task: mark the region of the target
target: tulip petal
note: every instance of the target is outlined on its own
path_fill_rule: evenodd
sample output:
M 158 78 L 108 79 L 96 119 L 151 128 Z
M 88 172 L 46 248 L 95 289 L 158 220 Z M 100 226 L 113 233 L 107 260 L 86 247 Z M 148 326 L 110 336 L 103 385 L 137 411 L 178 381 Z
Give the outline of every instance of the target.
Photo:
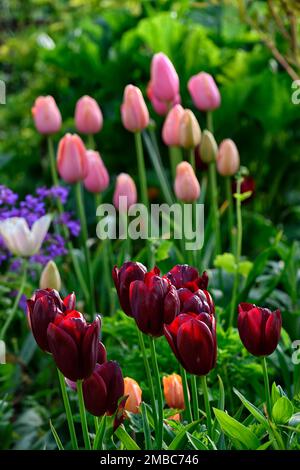
M 39 251 L 43 241 L 47 233 L 52 219 L 50 215 L 45 215 L 39 219 L 33 224 L 31 232 L 33 237 L 34 242 L 33 249 L 33 254 L 37 253 Z
M 47 336 L 50 352 L 52 353 L 57 366 L 64 375 L 66 377 L 71 380 L 76 381 L 81 378 L 79 368 L 79 359 L 78 350 L 76 345 L 72 337 L 67 333 L 63 330 L 52 323 L 50 323 L 47 330 Z
M 92 324 L 89 325 L 85 333 L 82 344 L 81 349 L 81 367 L 83 379 L 89 377 L 92 373 L 94 369 L 97 362 L 99 347 L 98 349 L 99 343 L 100 321 L 98 317 L 97 317 Z
M 83 392 L 85 407 L 92 415 L 97 416 L 103 416 L 107 411 L 106 407 L 108 391 L 105 382 L 99 373 L 97 367 L 95 372 L 88 378 L 83 381 Z
M 265 328 L 265 355 L 269 355 L 273 353 L 277 346 L 280 338 L 281 328 L 282 324 L 282 320 L 280 310 L 277 309 L 275 312 L 271 313 L 267 321 Z
M 117 362 L 113 361 L 109 361 L 97 367 L 97 373 L 101 375 L 106 385 L 107 391 L 107 395 L 106 410 L 109 415 L 112 415 L 116 410 L 118 405 L 118 401 L 124 394 L 124 381 L 121 370 Z

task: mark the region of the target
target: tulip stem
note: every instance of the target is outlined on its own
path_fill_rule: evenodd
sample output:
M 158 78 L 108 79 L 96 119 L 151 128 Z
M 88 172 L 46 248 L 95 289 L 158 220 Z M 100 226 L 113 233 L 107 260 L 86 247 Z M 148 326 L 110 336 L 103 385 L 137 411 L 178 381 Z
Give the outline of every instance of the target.
M 234 220 L 233 207 L 233 203 L 231 185 L 231 180 L 229 176 L 225 178 L 226 192 L 226 196 L 228 204 L 228 223 L 230 242 L 230 249 L 231 253 L 234 253 L 235 249 L 235 245 Z
M 145 166 L 143 149 L 141 132 L 135 132 L 134 134 L 135 140 L 135 144 L 137 157 L 138 169 L 140 184 L 140 189 L 141 201 L 148 209 L 149 202 L 148 200 L 147 185 L 146 173 Z
M 241 178 L 238 178 L 237 183 L 236 211 L 237 225 L 236 250 L 235 248 L 235 268 L 233 289 L 231 306 L 229 322 L 229 328 L 233 327 L 234 316 L 236 308 L 236 300 L 238 291 L 239 279 L 239 266 L 241 254 L 242 244 L 242 226 L 241 203 L 240 197 L 241 189 Z
M 155 341 L 153 337 L 149 336 L 151 356 L 153 365 L 155 382 L 156 382 L 157 395 L 158 407 L 158 422 L 156 432 L 157 432 L 157 436 L 156 442 L 157 446 L 157 450 L 162 450 L 163 438 L 163 397 L 160 378 L 156 352 L 155 345 Z
M 58 186 L 59 184 L 58 177 L 56 169 L 56 164 L 54 148 L 53 141 L 51 136 L 48 136 L 48 151 L 50 163 L 50 166 L 51 174 L 54 186 Z
M 195 173 L 196 173 L 196 168 L 195 153 L 195 149 L 193 148 L 189 150 L 189 157 L 190 163 Z
M 199 411 L 198 394 L 196 377 L 197 376 L 193 375 L 191 377 L 191 387 L 192 397 L 193 409 L 193 413 L 194 421 L 200 420 L 199 419 Z
M 27 262 L 28 261 L 24 260 L 23 273 L 20 286 L 11 311 L 8 316 L 1 330 L 0 336 L 0 340 L 4 340 L 6 333 L 14 318 L 17 311 L 22 294 L 23 294 L 26 283 L 27 273 Z
M 80 416 L 82 429 L 85 448 L 87 450 L 91 450 L 91 447 L 89 435 L 87 421 L 86 413 L 84 403 L 82 387 L 82 380 L 78 380 L 77 383 L 77 389 L 79 405 Z
M 264 356 L 262 359 L 262 364 L 264 380 L 265 390 L 265 396 L 267 404 L 267 410 L 269 418 L 270 420 L 272 417 L 272 412 L 271 401 L 270 390 L 268 374 L 266 357 Z
M 76 195 L 78 212 L 81 226 L 83 246 L 84 246 L 85 258 L 87 268 L 89 289 L 89 301 L 90 313 L 93 319 L 95 312 L 94 284 L 92 269 L 91 262 L 90 253 L 88 245 L 88 233 L 86 217 L 85 213 L 81 183 L 77 181 L 76 186 Z
M 149 388 L 150 398 L 153 416 L 154 421 L 155 429 L 157 429 L 157 413 L 155 397 L 153 383 L 152 376 L 146 351 L 145 346 L 143 335 L 139 329 L 138 327 L 136 328 L 140 347 L 142 353 L 148 384 Z
M 78 450 L 78 444 L 74 425 L 72 412 L 71 409 L 69 400 L 66 388 L 66 385 L 64 375 L 59 371 L 61 370 L 57 369 L 60 386 L 63 400 L 64 406 L 66 413 L 67 420 L 71 441 L 72 449 L 74 450 Z
M 204 375 L 205 376 L 201 376 L 201 382 L 204 399 L 205 409 L 207 421 L 207 426 L 208 436 L 212 438 L 212 420 L 210 403 L 209 399 L 207 383 L 206 376 Z
M 180 369 L 180 373 L 182 380 L 183 392 L 184 396 L 185 408 L 187 416 L 188 421 L 191 422 L 193 421 L 192 413 L 191 408 L 189 393 L 187 377 L 185 369 L 179 363 Z
M 95 142 L 93 134 L 89 134 L 87 139 L 88 149 L 90 150 L 94 150 L 95 148 Z
M 182 156 L 180 148 L 176 146 L 170 146 L 169 149 L 170 169 L 171 167 L 172 183 L 174 184 L 176 176 L 176 170 L 177 166 L 182 160 Z

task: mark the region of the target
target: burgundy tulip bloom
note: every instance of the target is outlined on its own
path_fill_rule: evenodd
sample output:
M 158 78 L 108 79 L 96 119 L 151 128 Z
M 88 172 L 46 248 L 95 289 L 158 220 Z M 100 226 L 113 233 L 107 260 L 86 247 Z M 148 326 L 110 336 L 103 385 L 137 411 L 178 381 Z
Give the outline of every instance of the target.
M 82 314 L 78 311 L 72 310 L 63 315 L 57 315 L 53 323 L 49 324 L 47 331 L 48 344 L 57 366 L 66 378 L 75 381 L 85 379 L 91 375 L 95 368 L 98 357 L 99 351 L 98 345 L 99 341 L 100 321 L 99 316 L 93 323 L 88 324 Z
M 172 268 L 166 275 L 166 276 L 177 289 L 185 287 L 194 292 L 200 289 L 207 289 L 208 285 L 208 276 L 205 270 L 200 277 L 198 270 L 195 268 L 186 264 L 183 265 L 177 265 Z
M 147 271 L 146 267 L 142 264 L 137 262 L 125 262 L 119 270 L 115 265 L 112 271 L 112 275 L 114 282 L 118 295 L 121 307 L 127 316 L 132 316 L 132 313 L 129 298 L 129 288 L 132 281 L 139 280 L 143 281 Z
M 179 296 L 180 302 L 180 313 L 192 312 L 198 314 L 203 313 L 214 314 L 214 304 L 210 295 L 208 291 L 199 289 L 195 292 L 191 292 L 188 288 L 182 288 L 177 291 Z
M 279 342 L 281 330 L 282 322 L 281 314 L 279 309 L 273 312 L 272 312 L 267 308 L 257 307 L 256 305 L 248 303 L 241 303 L 238 307 L 238 329 L 241 340 L 246 349 L 252 354 L 256 356 L 266 356 L 272 354 L 276 348 Z
M 146 334 L 157 337 L 163 335 L 163 323 L 170 324 L 179 313 L 180 309 L 180 301 L 176 289 L 166 277 L 159 277 L 159 269 L 155 268 L 146 274 L 143 281 L 140 280 L 134 281 L 130 284 L 130 301 L 132 314 L 136 322 L 139 329 Z
M 101 365 L 97 364 L 94 371 L 90 377 L 83 381 L 83 395 L 86 409 L 95 416 L 103 416 L 106 412 L 109 416 L 113 414 L 117 411 L 119 399 L 124 395 L 124 382 L 121 369 L 117 363 L 113 361 L 108 361 Z
M 179 314 L 171 324 L 164 326 L 164 330 L 165 336 L 170 346 L 178 360 L 187 372 L 200 376 L 208 374 L 211 369 L 215 367 L 217 351 L 215 317 L 206 313 L 197 314 L 189 312 Z
M 54 321 L 57 315 L 63 315 L 65 311 L 75 308 L 75 304 L 76 300 L 74 292 L 68 296 L 63 301 L 60 297 L 58 292 L 53 289 L 39 289 L 34 294 L 32 298 L 27 300 L 27 313 L 28 321 L 34 337 L 39 347 L 45 351 L 50 352 L 47 335 L 47 329 L 49 324 Z

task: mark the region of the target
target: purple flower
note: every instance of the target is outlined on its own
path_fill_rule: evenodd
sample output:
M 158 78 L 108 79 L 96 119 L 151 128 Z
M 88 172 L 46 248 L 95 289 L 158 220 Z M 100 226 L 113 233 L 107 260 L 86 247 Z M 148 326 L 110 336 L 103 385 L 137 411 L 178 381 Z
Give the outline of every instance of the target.
M 10 205 L 14 205 L 18 199 L 18 195 L 5 186 L 4 185 L 0 185 L 0 205 L 4 205 L 5 204 Z
M 70 232 L 71 235 L 75 237 L 77 237 L 79 235 L 81 227 L 80 226 L 80 222 L 77 220 L 72 219 L 72 214 L 69 212 L 64 212 L 59 218 L 58 222 L 66 226 Z

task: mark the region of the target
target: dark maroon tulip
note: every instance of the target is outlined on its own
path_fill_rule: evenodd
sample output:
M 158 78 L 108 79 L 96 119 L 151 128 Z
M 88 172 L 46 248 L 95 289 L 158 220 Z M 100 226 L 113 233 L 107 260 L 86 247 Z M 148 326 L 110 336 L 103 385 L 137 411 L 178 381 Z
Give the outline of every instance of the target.
M 266 308 L 259 307 L 253 304 L 247 303 L 240 303 L 238 307 L 238 329 L 241 340 L 246 349 L 252 354 L 256 356 L 266 356 L 272 354 L 277 347 L 280 337 L 282 322 L 281 314 L 279 309 L 273 312 Z
M 169 344 L 178 360 L 189 373 L 201 376 L 208 374 L 211 369 L 215 367 L 217 351 L 215 317 L 206 313 L 197 314 L 189 312 L 179 314 L 170 325 L 165 325 L 164 330 L 165 336 Z
M 214 304 L 210 295 L 208 291 L 199 289 L 195 292 L 191 292 L 188 288 L 182 288 L 177 291 L 179 296 L 180 302 L 180 313 L 192 312 L 197 314 L 204 313 L 214 314 Z
M 208 285 L 208 276 L 205 270 L 202 275 L 203 276 L 199 276 L 199 273 L 197 269 L 186 264 L 184 265 L 177 265 L 172 268 L 166 275 L 166 276 L 177 289 L 183 288 L 185 287 L 194 292 L 200 289 L 207 289 Z
M 157 269 L 154 269 L 146 274 L 143 281 L 135 281 L 130 284 L 130 301 L 132 313 L 139 329 L 146 334 L 157 337 L 163 335 L 163 327 L 164 323 L 169 324 L 174 320 L 175 316 L 179 314 L 180 308 L 180 301 L 176 289 L 166 277 L 160 277 L 157 273 Z
M 75 381 L 87 378 L 91 375 L 95 368 L 99 352 L 99 342 L 100 320 L 98 316 L 93 323 L 88 324 L 83 316 L 80 312 L 74 310 L 62 315 L 57 315 L 53 323 L 50 323 L 47 330 L 47 335 L 50 352 L 52 353 L 57 366 L 66 378 Z
M 83 381 L 83 395 L 86 409 L 95 416 L 103 416 L 106 412 L 109 416 L 113 414 L 117 411 L 119 399 L 124 395 L 124 382 L 121 369 L 117 363 L 113 361 L 108 361 L 101 365 L 97 364 L 94 371 L 90 377 Z
M 142 264 L 138 262 L 125 262 L 119 270 L 115 265 L 112 271 L 112 275 L 114 282 L 118 295 L 121 307 L 128 316 L 132 316 L 131 308 L 129 298 L 129 289 L 131 281 L 140 280 L 144 280 L 145 275 L 147 271 L 146 267 Z
M 36 291 L 32 298 L 27 300 L 27 315 L 30 328 L 37 343 L 42 350 L 50 352 L 47 337 L 47 330 L 49 323 L 53 322 L 58 314 L 62 315 L 67 310 L 75 308 L 75 294 L 73 293 L 68 296 L 63 300 L 60 297 L 58 292 L 53 289 L 41 289 Z

